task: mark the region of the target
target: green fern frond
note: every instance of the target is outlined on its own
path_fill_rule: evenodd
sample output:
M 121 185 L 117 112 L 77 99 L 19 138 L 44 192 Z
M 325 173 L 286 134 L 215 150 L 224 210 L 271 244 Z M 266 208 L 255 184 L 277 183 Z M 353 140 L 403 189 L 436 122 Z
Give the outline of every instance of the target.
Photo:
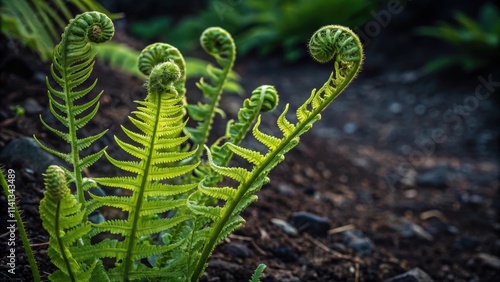
M 200 146 L 196 154 L 193 159 L 193 163 L 199 161 L 203 151 L 203 146 L 206 142 L 216 113 L 219 111 L 218 104 L 224 86 L 227 81 L 235 60 L 236 50 L 234 42 L 230 34 L 222 28 L 214 27 L 204 31 L 200 39 L 201 45 L 206 52 L 215 58 L 217 62 L 223 69 L 219 69 L 211 65 L 207 66 L 208 77 L 211 83 L 206 82 L 202 78 L 197 84 L 198 88 L 203 92 L 204 97 L 208 100 L 208 104 L 188 105 L 187 108 L 189 116 L 199 123 L 196 128 L 186 128 L 186 131 L 191 134 L 191 138 L 195 144 Z
M 185 90 L 186 74 L 186 65 L 184 59 L 182 55 L 178 49 L 168 44 L 162 43 L 156 43 L 148 46 L 141 52 L 141 56 L 139 56 L 138 63 L 138 67 L 141 72 L 146 75 L 150 74 L 154 66 L 155 66 L 161 63 L 171 61 L 175 63 L 180 71 L 180 77 L 174 84 L 178 93 L 181 97 L 185 97 L 186 89 Z
M 255 270 L 250 280 L 250 282 L 258 282 L 262 281 L 260 279 L 266 267 L 267 266 L 263 264 L 259 264 L 257 268 Z
M 267 85 L 262 85 L 253 91 L 251 96 L 249 99 L 245 99 L 243 106 L 238 113 L 238 121 L 236 122 L 230 120 L 227 125 L 225 138 L 226 144 L 231 144 L 238 145 L 243 140 L 250 128 L 255 122 L 260 113 L 265 112 L 269 112 L 275 109 L 278 103 L 278 95 L 276 90 L 273 86 Z M 233 154 L 228 146 L 220 147 L 217 143 L 211 146 L 211 150 L 215 163 L 219 165 L 227 165 Z
M 292 149 L 298 144 L 300 136 L 310 129 L 315 121 L 319 120 L 321 112 L 340 94 L 356 75 L 360 69 L 363 56 L 361 44 L 358 37 L 348 28 L 333 25 L 321 28 L 312 36 L 309 46 L 311 53 L 316 60 L 324 62 L 334 59 L 334 71 L 326 83 L 317 91 L 313 91 L 311 96 L 297 112 L 298 123 L 294 124 L 287 120 L 285 116 L 288 110 L 288 104 L 278 119 L 277 124 L 283 136 L 279 138 L 263 133 L 258 129 L 260 122 L 260 115 L 252 131 L 255 138 L 270 150 L 264 155 L 232 144 L 227 146 L 230 150 L 253 164 L 253 168 L 249 172 L 245 169 L 236 167 L 225 167 L 215 164 L 208 149 L 209 164 L 212 170 L 224 176 L 232 178 L 239 183 L 236 194 L 229 198 L 218 198 L 226 201 L 219 218 L 215 220 L 195 270 L 192 277 L 193 281 L 200 277 L 205 267 L 206 261 L 218 242 L 227 234 L 226 230 L 233 230 L 239 226 L 238 216 L 240 212 L 256 199 L 255 193 L 269 180 L 267 176 L 271 170 L 284 160 L 285 153 Z M 219 190 L 215 190 L 212 194 L 221 197 Z M 205 190 L 205 194 L 208 187 L 203 187 L 199 190 Z
M 186 193 L 196 187 L 196 183 L 190 184 L 166 184 L 159 182 L 176 178 L 190 173 L 197 167 L 198 163 L 182 164 L 179 163 L 191 159 L 197 149 L 178 151 L 184 143 L 190 136 L 181 136 L 182 130 L 185 125 L 184 117 L 185 113 L 183 105 L 184 98 L 179 92 L 177 83 L 183 76 L 175 61 L 155 57 L 165 46 L 160 45 L 147 48 L 143 53 L 144 58 L 140 61 L 145 62 L 147 57 L 152 64 L 159 60 L 158 64 L 152 67 L 146 85 L 148 92 L 146 100 L 138 103 L 139 105 L 130 120 L 142 132 L 140 133 L 124 128 L 124 132 L 138 144 L 130 144 L 115 137 L 118 146 L 138 161 L 125 161 L 117 160 L 105 153 L 106 157 L 110 163 L 124 171 L 131 172 L 134 176 L 95 179 L 100 185 L 126 189 L 131 191 L 133 195 L 124 197 L 110 196 L 103 197 L 92 195 L 93 200 L 107 206 L 118 208 L 128 212 L 127 220 L 114 220 L 110 219 L 93 226 L 99 232 L 108 232 L 122 235 L 124 239 L 121 247 L 123 251 L 116 255 L 118 263 L 110 272 L 112 276 L 117 271 L 121 271 L 121 277 L 126 280 L 143 276 L 139 270 L 142 266 L 138 261 L 143 258 L 158 255 L 168 251 L 171 246 L 159 246 L 143 244 L 139 239 L 148 236 L 160 233 L 173 228 L 191 218 L 189 215 L 180 215 L 169 218 L 162 218 L 155 216 L 167 212 L 176 210 L 186 205 L 186 200 L 174 196 Z
M 69 144 L 71 150 L 67 153 L 59 152 L 42 144 L 36 139 L 44 149 L 68 162 L 72 168 L 70 172 L 70 178 L 75 182 L 79 204 L 84 202 L 82 170 L 96 162 L 102 155 L 105 149 L 81 159 L 80 151 L 88 147 L 104 135 L 106 131 L 81 139 L 77 137 L 77 131 L 90 121 L 96 115 L 99 105 L 99 98 L 102 92 L 88 102 L 79 103 L 79 99 L 89 94 L 97 82 L 95 81 L 89 86 L 83 88 L 82 84 L 88 79 L 92 71 L 95 53 L 93 49 L 93 44 L 110 40 L 114 32 L 113 24 L 106 15 L 96 12 L 89 12 L 77 16 L 65 29 L 62 35 L 62 41 L 55 47 L 51 72 L 53 79 L 58 85 L 59 90 L 52 86 L 47 78 L 49 105 L 50 112 L 57 120 L 67 128 L 67 132 L 62 132 L 51 127 L 40 117 L 42 124 Z
M 123 159 L 114 157 L 102 150 L 96 153 L 81 157 L 80 152 L 101 138 L 105 132 L 78 139 L 76 132 L 93 118 L 99 106 L 100 94 L 82 103 L 80 99 L 89 94 L 96 84 L 85 85 L 94 64 L 94 52 L 90 41 L 102 42 L 101 35 L 113 34 L 108 25 L 101 25 L 101 13 L 88 13 L 80 16 L 69 24 L 55 53 L 51 73 L 58 87 L 48 84 L 49 109 L 54 116 L 68 130 L 51 128 L 42 120 L 49 130 L 71 145 L 71 151 L 67 153 L 46 149 L 71 163 L 73 171 L 57 167 L 49 167 L 46 177 L 47 193 L 39 208 L 50 237 L 49 257 L 59 269 L 51 275 L 52 279 L 119 281 L 143 280 L 162 281 L 197 281 L 205 269 L 207 260 L 217 244 L 245 223 L 241 212 L 258 199 L 256 194 L 269 180 L 268 175 L 299 142 L 301 135 L 310 130 L 315 122 L 321 118 L 321 113 L 345 88 L 359 71 L 363 55 L 359 39 L 347 28 L 336 26 L 325 26 L 312 36 L 310 43 L 311 54 L 321 63 L 334 58 L 333 71 L 326 83 L 318 90 L 313 90 L 307 100 L 295 112 L 296 120 L 287 119 L 290 109 L 287 104 L 275 123 L 281 134 L 276 136 L 260 131 L 261 114 L 276 108 L 278 97 L 274 87 L 266 85 L 257 88 L 244 103 L 237 120 L 228 122 L 225 136 L 214 143 L 210 149 L 205 145 L 215 115 L 222 112 L 218 107 L 220 96 L 229 79 L 235 56 L 234 42 L 229 34 L 220 28 L 206 29 L 201 38 L 203 48 L 214 57 L 220 67 L 206 66 L 209 82 L 199 81 L 198 86 L 207 101 L 196 105 L 186 105 L 185 91 L 186 63 L 176 48 L 166 44 L 154 44 L 145 48 L 139 58 L 139 68 L 146 76 L 147 95 L 144 101 L 136 101 L 137 107 L 129 118 L 135 130 L 121 126 L 129 141 L 115 137 L 116 144 L 131 158 Z M 113 166 L 128 174 L 122 176 L 83 179 L 80 170 L 95 163 L 103 154 Z M 97 187 L 97 183 L 110 188 L 127 190 L 125 194 L 108 196 L 90 194 L 91 199 L 84 202 L 83 191 Z M 124 216 L 88 221 L 90 214 L 103 207 L 121 210 Z M 241 145 L 248 132 L 264 147 L 258 151 Z M 228 166 L 233 155 L 249 162 L 246 167 Z M 194 128 L 187 128 L 186 113 L 199 124 Z M 116 262 L 105 271 L 102 258 L 111 258 Z M 73 182 L 77 185 L 77 196 L 71 195 L 67 184 Z M 258 266 L 252 278 L 257 282 L 265 266 Z M 98 240 L 97 235 L 115 234 L 114 239 Z M 235 185 L 218 185 L 225 178 L 230 178 Z M 207 160 L 201 162 L 203 151 L 207 151 Z
M 89 281 L 97 261 L 95 257 L 87 259 L 94 262 L 90 266 L 81 261 L 77 261 L 69 250 L 74 246 L 91 230 L 91 226 L 84 220 L 84 214 L 81 210 L 82 204 L 78 203 L 74 196 L 71 194 L 66 181 L 66 173 L 58 166 L 51 165 L 44 176 L 46 192 L 44 198 L 41 200 L 39 208 L 40 214 L 44 228 L 48 231 L 50 237 L 48 254 L 52 262 L 60 269 L 48 277 L 54 281 L 64 281 L 69 279 L 71 281 Z

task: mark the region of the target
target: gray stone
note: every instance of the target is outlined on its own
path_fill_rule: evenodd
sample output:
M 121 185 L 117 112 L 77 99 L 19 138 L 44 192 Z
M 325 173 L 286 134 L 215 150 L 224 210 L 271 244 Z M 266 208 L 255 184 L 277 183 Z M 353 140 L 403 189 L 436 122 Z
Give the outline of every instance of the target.
M 327 236 L 328 231 L 331 227 L 331 223 L 329 219 L 325 217 L 321 217 L 317 215 L 311 213 L 305 212 L 294 212 L 290 217 L 289 221 L 300 231 L 305 232 L 313 236 Z
M 422 227 L 421 226 L 411 222 L 406 222 L 396 227 L 397 228 L 402 237 L 410 238 L 415 237 L 429 241 L 433 241 L 434 239 L 432 235 Z
M 236 257 L 244 258 L 252 256 L 252 252 L 248 247 L 246 244 L 238 243 L 229 243 L 223 246 L 223 251 L 227 254 Z
M 447 187 L 448 177 L 448 168 L 443 166 L 444 167 L 437 167 L 425 172 L 418 175 L 416 179 L 416 182 L 418 186 L 425 186 L 430 187 L 443 188 Z
M 35 99 L 31 98 L 27 98 L 22 105 L 27 115 L 28 114 L 37 114 L 41 113 L 44 109 L 43 107 L 39 105 L 39 104 Z
M 465 193 L 460 195 L 460 200 L 465 204 L 473 205 L 475 206 L 479 206 L 485 203 L 486 200 L 480 195 L 476 194 L 471 194 Z
M 477 258 L 483 262 L 485 264 L 495 269 L 500 270 L 500 258 L 497 257 L 486 253 L 479 253 L 477 256 Z
M 398 114 L 402 112 L 403 108 L 401 104 L 397 102 L 393 102 L 389 107 L 389 111 L 395 114 Z
M 344 133 L 348 134 L 352 134 L 357 131 L 358 126 L 355 123 L 349 122 L 345 124 L 343 128 L 344 132 Z
M 374 246 L 373 242 L 362 233 L 362 231 L 358 230 L 348 230 L 344 232 L 343 233 L 343 240 L 346 245 L 351 248 L 357 253 L 364 256 L 369 254 L 373 252 L 374 248 Z
M 433 282 L 434 280 L 425 272 L 421 269 L 417 267 L 410 270 L 404 273 L 391 278 L 385 281 L 386 282 Z
M 4 148 L 0 154 L 0 159 L 6 163 L 10 167 L 20 167 L 24 169 L 32 169 L 36 177 L 41 177 L 49 165 L 53 164 L 62 165 L 62 162 L 39 146 L 37 142 L 32 138 L 25 137 L 13 140 Z
M 272 223 L 281 229 L 286 233 L 293 236 L 297 236 L 298 234 L 298 232 L 296 228 L 284 220 L 276 218 L 274 218 L 270 220 Z
M 278 258 L 284 262 L 288 263 L 289 262 L 294 262 L 298 260 L 299 258 L 299 254 L 294 250 L 287 247 L 281 246 L 272 250 L 274 256 Z

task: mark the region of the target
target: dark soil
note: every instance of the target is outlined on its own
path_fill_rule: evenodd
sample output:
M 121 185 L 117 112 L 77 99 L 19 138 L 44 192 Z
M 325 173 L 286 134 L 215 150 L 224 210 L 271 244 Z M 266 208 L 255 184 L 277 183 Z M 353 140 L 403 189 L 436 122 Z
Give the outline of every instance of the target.
M 471 104 L 481 77 L 495 81 L 500 80 L 498 73 L 487 72 L 470 75 L 425 75 L 408 56 L 373 49 L 368 49 L 365 71 L 342 96 L 337 99 L 302 142 L 270 176 L 271 182 L 258 193 L 259 200 L 243 213 L 247 224 L 222 243 L 213 255 L 202 281 L 247 281 L 259 262 L 267 265 L 263 281 L 383 281 L 418 266 L 436 281 L 496 281 L 500 275 L 499 205 L 498 192 L 499 175 L 498 154 L 499 129 L 498 89 L 488 97 Z M 55 148 L 62 148 L 63 143 L 40 125 L 39 114 L 50 123 L 44 78 L 49 73 L 49 65 L 41 62 L 27 50 L 4 38 L 1 45 L 2 60 L 0 78 L 0 151 L 13 140 L 34 135 Z M 280 94 L 281 110 L 288 101 L 294 109 L 306 99 L 313 87 L 320 87 L 329 75 L 329 67 L 306 62 L 288 66 L 276 60 L 243 59 L 236 63 L 236 70 L 243 78 L 242 83 L 247 93 L 260 84 L 275 84 Z M 93 147 L 90 152 L 109 145 L 108 153 L 119 154 L 111 136 L 122 134 L 119 128 L 134 107 L 133 100 L 144 97 L 143 82 L 97 62 L 93 76 L 100 78 L 97 88 L 104 90 L 99 114 L 85 129 L 84 135 L 110 128 L 105 138 Z M 16 171 L 16 194 L 38 263 L 44 277 L 54 270 L 47 256 L 47 235 L 41 226 L 37 205 L 44 194 L 40 171 L 33 170 L 33 163 L 4 159 L 0 161 Z M 328 234 L 300 232 L 308 226 L 298 226 L 299 235 L 290 235 L 271 221 L 279 218 L 289 222 L 293 212 L 308 212 L 328 219 L 330 223 Z M 0 281 L 30 281 L 31 274 L 26 259 L 18 240 L 16 276 L 8 275 L 5 255 L 0 258 Z M 220 102 L 230 117 L 234 117 L 243 97 L 227 96 Z M 89 176 L 117 173 L 104 160 L 87 170 Z M 0 212 L 0 238 L 2 253 L 7 253 L 6 212 Z M 356 238 L 365 244 L 357 245 L 346 239 L 353 230 L 362 231 Z M 264 123 L 270 130 L 276 131 L 275 118 L 272 114 Z M 25 116 L 15 116 L 13 107 L 20 104 L 26 111 Z M 217 121 L 216 128 L 222 135 L 224 121 Z M 196 91 L 191 81 L 187 88 Z M 4 208 L 6 201 L 2 194 L 1 203 Z

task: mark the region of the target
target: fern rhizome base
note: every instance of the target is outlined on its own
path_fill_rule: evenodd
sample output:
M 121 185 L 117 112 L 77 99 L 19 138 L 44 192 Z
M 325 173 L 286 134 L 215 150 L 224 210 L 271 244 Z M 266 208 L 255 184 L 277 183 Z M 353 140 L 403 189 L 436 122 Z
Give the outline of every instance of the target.
M 216 64 L 207 66 L 208 77 L 199 81 L 196 86 L 202 91 L 204 99 L 195 105 L 186 103 L 186 66 L 182 54 L 173 46 L 162 43 L 152 44 L 143 50 L 138 60 L 138 68 L 147 78 L 145 84 L 147 95 L 144 100 L 136 101 L 137 107 L 129 117 L 132 126 L 121 128 L 129 140 L 115 138 L 116 144 L 133 159 L 121 160 L 107 153 L 105 148 L 91 155 L 83 155 L 82 151 L 108 133 L 105 131 L 92 136 L 81 136 L 80 131 L 98 112 L 100 94 L 92 93 L 98 81 L 88 82 L 95 62 L 95 44 L 110 40 L 114 33 L 113 24 L 107 16 L 98 12 L 89 12 L 76 16 L 65 29 L 61 41 L 55 48 L 51 70 L 52 79 L 47 79 L 49 106 L 52 114 L 65 130 L 60 130 L 50 126 L 41 118 L 42 125 L 68 143 L 68 151 L 60 151 L 41 144 L 45 149 L 68 163 L 67 167 L 50 166 L 45 175 L 45 196 L 39 205 L 44 227 L 50 235 L 48 255 L 58 269 L 48 277 L 53 281 L 198 281 L 207 266 L 207 261 L 217 244 L 246 222 L 240 215 L 248 205 L 257 200 L 257 192 L 269 181 L 268 173 L 285 159 L 285 154 L 299 144 L 301 135 L 309 131 L 327 107 L 349 84 L 359 72 L 363 58 L 362 46 L 356 35 L 348 28 L 333 25 L 322 27 L 312 37 L 309 43 L 310 54 L 319 62 L 333 62 L 333 71 L 324 85 L 305 96 L 305 102 L 292 114 L 287 104 L 276 122 L 281 134 L 275 137 L 258 129 L 262 119 L 261 113 L 274 110 L 278 102 L 277 90 L 271 85 L 259 86 L 244 102 L 236 119 L 227 123 L 226 133 L 213 144 L 208 143 L 215 114 L 222 113 L 219 101 L 235 61 L 236 49 L 231 35 L 220 27 L 208 28 L 201 36 L 200 43 L 204 50 L 215 59 Z M 81 172 L 99 160 L 103 155 L 111 165 L 123 171 L 120 175 L 90 179 Z M 121 218 L 88 219 L 105 206 L 124 211 Z M 129 191 L 113 195 L 94 195 L 90 189 L 98 186 Z M 264 150 L 244 147 L 241 142 L 250 134 L 263 145 Z M 233 156 L 249 162 L 245 168 L 232 166 Z M 259 265 L 251 279 L 258 282 L 265 266 Z M 197 125 L 193 127 L 187 126 L 189 120 Z

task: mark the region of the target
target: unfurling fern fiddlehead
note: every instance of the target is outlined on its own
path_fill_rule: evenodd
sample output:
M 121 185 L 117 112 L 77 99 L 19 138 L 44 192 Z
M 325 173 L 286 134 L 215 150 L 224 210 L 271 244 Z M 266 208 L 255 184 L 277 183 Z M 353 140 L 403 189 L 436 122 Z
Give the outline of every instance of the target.
M 209 100 L 209 104 L 187 105 L 189 117 L 198 122 L 197 128 L 186 128 L 186 131 L 189 132 L 194 143 L 200 146 L 193 159 L 194 163 L 199 161 L 203 151 L 203 146 L 206 142 L 216 113 L 223 111 L 218 108 L 218 103 L 220 99 L 224 85 L 233 66 L 236 54 L 236 48 L 233 40 L 230 34 L 222 28 L 216 27 L 205 29 L 200 39 L 201 45 L 206 52 L 215 58 L 217 62 L 223 69 L 219 69 L 211 65 L 206 66 L 210 81 L 210 84 L 201 79 L 197 85 L 199 89 L 203 92 L 204 97 Z
M 168 44 L 162 43 L 155 43 L 148 46 L 142 51 L 138 61 L 138 67 L 141 72 L 145 75 L 149 75 L 154 67 L 159 64 L 165 62 L 171 61 L 176 64 L 180 71 L 180 78 L 174 84 L 179 95 L 184 97 L 186 92 L 185 86 L 186 78 L 186 65 L 184 59 L 182 55 L 178 49 Z
M 340 94 L 359 72 L 363 58 L 362 46 L 359 39 L 350 29 L 340 26 L 331 25 L 319 29 L 312 37 L 309 44 L 310 52 L 315 59 L 321 62 L 334 61 L 334 70 L 325 84 L 318 90 L 314 89 L 310 96 L 296 112 L 298 122 L 294 124 L 286 119 L 288 104 L 278 119 L 277 124 L 283 135 L 282 139 L 264 133 L 259 130 L 260 116 L 252 132 L 255 138 L 267 147 L 268 151 L 264 154 L 229 143 L 225 144 L 233 153 L 247 160 L 254 165 L 252 170 L 236 167 L 228 167 L 217 165 L 208 150 L 209 162 L 212 169 L 221 175 L 231 178 L 239 183 L 238 187 L 209 187 L 204 180 L 199 185 L 199 191 L 209 196 L 222 200 L 226 202 L 223 207 L 202 207 L 197 205 L 195 201 L 188 201 L 188 206 L 196 213 L 205 215 L 213 220 L 213 225 L 207 234 L 206 241 L 192 277 L 192 281 L 196 281 L 202 274 L 209 256 L 217 244 L 231 232 L 240 227 L 244 222 L 239 213 L 258 197 L 254 194 L 269 180 L 267 176 L 271 170 L 279 163 L 284 160 L 284 155 L 298 144 L 300 136 L 312 128 L 313 123 L 320 119 L 320 113 Z
M 91 281 L 92 277 L 97 277 L 100 275 L 105 275 L 101 262 L 97 260 L 89 260 L 88 264 L 84 263 L 73 256 L 70 249 L 75 246 L 79 240 L 87 235 L 91 228 L 90 224 L 84 219 L 84 212 L 81 211 L 82 203 L 78 203 L 74 196 L 71 194 L 66 182 L 66 173 L 58 166 L 50 165 L 44 176 L 46 193 L 40 204 L 39 210 L 43 225 L 50 235 L 48 253 L 51 260 L 59 269 L 48 277 L 52 281 Z
M 226 128 L 226 135 L 224 136 L 226 144 L 230 143 L 237 146 L 243 140 L 251 126 L 255 123 L 260 113 L 269 112 L 275 109 L 278 103 L 278 94 L 274 86 L 268 85 L 262 85 L 254 90 L 250 98 L 244 100 L 243 106 L 238 113 L 238 119 L 237 123 L 232 120 L 229 121 Z M 220 140 L 217 143 L 211 146 L 211 150 L 215 164 L 224 166 L 227 165 L 233 154 L 227 146 L 219 146 Z M 214 182 L 218 177 L 216 179 L 208 181 L 210 183 Z M 212 173 L 213 178 L 214 173 Z
M 68 129 L 66 133 L 49 126 L 41 117 L 41 122 L 45 127 L 68 143 L 70 147 L 69 153 L 60 152 L 39 143 L 44 149 L 68 162 L 74 170 L 66 172 L 75 183 L 77 192 L 77 199 L 79 203 L 84 203 L 84 190 L 91 188 L 91 182 L 84 183 L 82 176 L 83 169 L 95 163 L 102 155 L 105 148 L 94 154 L 81 158 L 80 151 L 88 147 L 104 135 L 107 131 L 81 139 L 77 137 L 77 131 L 90 121 L 95 115 L 99 107 L 99 99 L 102 92 L 88 102 L 78 103 L 78 101 L 89 94 L 97 83 L 97 79 L 89 86 L 83 87 L 82 85 L 89 77 L 93 69 L 95 53 L 92 44 L 104 42 L 111 39 L 114 33 L 114 28 L 111 20 L 104 14 L 97 12 L 90 12 L 79 15 L 68 24 L 62 35 L 62 41 L 55 47 L 51 72 L 53 78 L 59 87 L 52 87 L 47 78 L 49 105 L 50 110 L 54 117 Z

